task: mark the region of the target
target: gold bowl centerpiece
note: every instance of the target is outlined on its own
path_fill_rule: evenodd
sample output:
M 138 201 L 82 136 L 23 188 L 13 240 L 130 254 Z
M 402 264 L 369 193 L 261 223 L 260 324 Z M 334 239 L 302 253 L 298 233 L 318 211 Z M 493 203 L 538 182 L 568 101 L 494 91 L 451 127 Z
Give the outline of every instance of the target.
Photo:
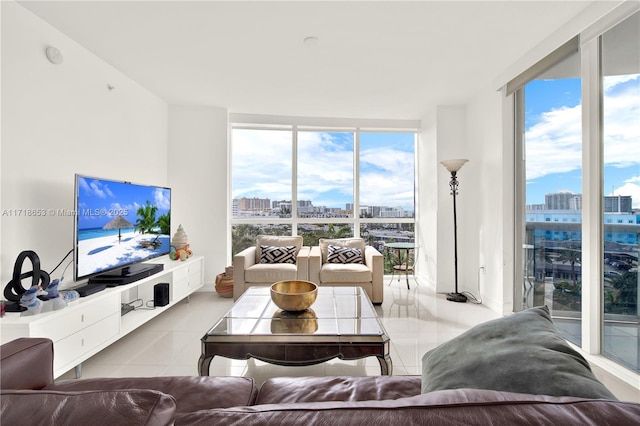
M 301 280 L 292 280 L 290 281 L 280 281 L 272 284 L 270 290 L 271 298 L 276 305 L 281 309 L 285 311 L 297 312 L 306 310 L 315 302 L 317 295 L 317 285 L 313 282 Z

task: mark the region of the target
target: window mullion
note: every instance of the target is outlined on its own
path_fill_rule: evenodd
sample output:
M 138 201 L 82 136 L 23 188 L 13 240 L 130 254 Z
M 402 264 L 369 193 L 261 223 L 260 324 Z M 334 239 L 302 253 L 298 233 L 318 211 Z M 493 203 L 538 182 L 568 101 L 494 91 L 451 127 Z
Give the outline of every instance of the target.
M 525 255 L 528 254 L 525 242 L 526 228 L 526 202 L 525 198 L 526 190 L 525 125 L 525 109 L 524 88 L 522 88 L 513 93 L 511 109 L 515 117 L 513 138 L 515 142 L 514 145 L 514 172 L 516 176 L 514 190 L 515 231 L 514 236 L 514 250 L 513 255 L 515 267 L 514 272 L 515 283 L 524 283 L 526 278 L 524 275 Z M 513 285 L 513 310 L 517 312 L 525 308 L 524 290 L 522 285 Z
M 354 196 L 353 211 L 354 229 L 353 227 L 354 237 L 360 237 L 360 195 L 359 191 L 360 171 L 360 128 L 355 128 L 354 147 L 354 156 L 353 160 L 354 166 L 354 186 L 353 190 Z
M 581 46 L 582 94 L 583 174 L 582 179 L 583 204 L 582 235 L 583 242 L 582 257 L 582 348 L 589 354 L 600 354 L 602 345 L 603 304 L 602 297 L 603 263 L 603 188 L 603 162 L 602 133 L 603 129 L 602 108 L 602 77 L 600 56 L 601 48 L 601 38 L 594 38 Z
M 291 215 L 292 236 L 298 236 L 298 205 L 297 201 L 298 197 L 297 173 L 298 167 L 298 126 L 293 124 L 292 133 L 292 174 Z

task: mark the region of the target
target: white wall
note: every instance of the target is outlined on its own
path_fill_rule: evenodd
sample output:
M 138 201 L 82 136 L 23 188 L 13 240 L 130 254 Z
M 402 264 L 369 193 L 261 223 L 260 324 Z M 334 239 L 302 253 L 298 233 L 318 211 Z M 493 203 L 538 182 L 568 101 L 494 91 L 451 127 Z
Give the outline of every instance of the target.
M 228 228 L 229 220 L 227 173 L 228 161 L 227 149 L 228 129 L 228 117 L 227 110 L 223 108 L 187 106 L 173 106 L 169 107 L 169 184 L 172 188 L 172 195 L 175 206 L 172 210 L 172 225 L 182 224 L 189 238 L 190 247 L 196 254 L 205 256 L 205 276 L 206 290 L 214 290 L 215 276 L 231 263 L 230 257 L 227 253 L 227 242 L 230 232 Z
M 458 265 L 458 292 L 468 291 L 477 296 L 477 272 L 479 265 L 478 247 L 480 223 L 481 219 L 477 213 L 477 207 L 481 199 L 479 189 L 481 180 L 482 160 L 479 154 L 481 150 L 476 140 L 469 136 L 468 128 L 467 107 L 458 105 L 450 106 L 437 106 L 432 114 L 422 118 L 422 127 L 419 137 L 418 164 L 418 189 L 419 193 L 418 228 L 418 244 L 420 248 L 418 263 L 419 278 L 437 292 L 442 293 L 452 292 L 455 288 L 455 273 L 453 203 L 449 182 L 452 175 L 438 162 L 446 159 L 463 158 L 470 160 L 458 173 L 457 219 Z
M 439 230 L 437 221 L 438 215 L 438 181 L 435 177 L 437 173 L 437 139 L 435 110 L 421 120 L 422 126 L 418 135 L 417 152 L 416 189 L 417 193 L 416 222 L 417 263 L 416 270 L 419 282 L 435 290 L 438 280 L 438 236 Z
M 449 184 L 451 174 L 438 162 L 446 159 L 465 158 L 472 160 L 466 147 L 466 111 L 464 106 L 437 106 L 436 111 L 436 127 L 437 157 L 430 160 L 436 163 L 437 192 L 438 196 L 437 221 L 438 230 L 437 247 L 438 256 L 437 261 L 438 276 L 436 291 L 441 293 L 454 291 L 455 286 L 453 202 Z M 471 222 L 474 217 L 469 210 L 474 205 L 469 202 L 472 188 L 469 169 L 476 166 L 472 162 L 463 166 L 457 175 L 459 183 L 457 201 L 458 288 L 459 293 L 468 289 L 467 270 L 470 264 L 467 254 L 470 250 L 469 245 L 472 238 L 467 229 L 474 227 Z
M 2 148 L 1 144 L 2 140 L 2 106 L 3 102 L 1 101 L 2 85 L 2 61 L 1 56 L 2 48 L 1 48 L 3 40 L 2 33 L 2 19 L 3 15 L 2 12 L 3 8 L 0 3 L 0 215 L 2 211 L 3 207 L 2 194 L 1 175 L 2 155 Z M 3 239 L 2 228 L 2 216 L 0 216 L 0 283 L 0 288 L 4 289 L 4 285 L 5 281 L 2 272 L 3 271 L 2 264 L 2 244 Z
M 418 224 L 418 244 L 420 248 L 418 263 L 419 279 L 439 293 L 452 292 L 454 288 L 453 202 L 449 185 L 450 173 L 438 162 L 445 159 L 464 158 L 470 160 L 458 172 L 457 220 L 458 240 L 458 290 L 469 292 L 490 308 L 498 312 L 505 313 L 511 311 L 512 280 L 504 278 L 506 268 L 511 273 L 510 265 L 505 265 L 505 251 L 512 251 L 512 246 L 505 247 L 504 240 L 503 183 L 505 179 L 513 181 L 512 175 L 504 176 L 502 130 L 503 126 L 501 94 L 487 87 L 466 105 L 438 106 L 431 115 L 422 118 L 422 127 L 419 137 L 418 162 L 418 189 L 419 193 Z
M 43 269 L 50 271 L 73 246 L 73 217 L 48 214 L 44 217 L 10 216 L 13 209 L 73 209 L 74 173 L 78 173 L 142 183 L 167 185 L 167 107 L 166 103 L 81 46 L 17 4 L 2 1 L 1 137 L 1 182 L 2 232 L 0 259 L 0 283 L 3 287 L 9 279 L 15 259 L 22 250 L 35 250 L 41 259 Z M 56 46 L 64 54 L 64 62 L 58 66 L 50 63 L 44 55 L 47 45 Z M 72 269 L 68 269 L 65 282 L 68 286 L 72 278 Z
M 470 210 L 475 217 L 473 223 L 474 229 L 466 229 L 474 238 L 475 252 L 465 252 L 465 257 L 469 257 L 469 269 L 465 270 L 467 279 L 471 286 L 470 291 L 481 296 L 483 303 L 495 311 L 502 313 L 512 312 L 513 277 L 512 258 L 513 246 L 505 236 L 505 231 L 512 230 L 512 216 L 505 214 L 505 206 L 511 206 L 509 211 L 513 211 L 513 195 L 504 190 L 505 185 L 512 191 L 513 174 L 512 169 L 513 158 L 503 152 L 503 139 L 502 94 L 489 87 L 479 92 L 467 105 L 467 137 L 469 141 L 468 147 L 473 156 L 474 164 L 469 163 L 473 187 L 463 193 L 471 200 Z

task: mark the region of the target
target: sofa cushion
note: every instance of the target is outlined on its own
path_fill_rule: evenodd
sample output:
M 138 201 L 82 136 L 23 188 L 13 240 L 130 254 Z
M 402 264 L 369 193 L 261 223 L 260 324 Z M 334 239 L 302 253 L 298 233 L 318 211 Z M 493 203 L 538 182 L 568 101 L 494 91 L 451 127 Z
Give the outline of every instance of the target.
M 465 389 L 441 391 L 393 400 L 305 402 L 290 404 L 269 404 L 202 411 L 176 416 L 176 425 L 184 424 L 192 426 L 207 425 L 298 425 L 313 426 L 338 425 L 361 426 L 384 425 L 421 425 L 456 426 L 516 425 L 520 426 L 537 425 L 588 426 L 637 424 L 637 420 L 640 415 L 640 404 L 628 402 L 518 394 L 485 390 Z
M 67 392 L 47 390 L 3 390 L 0 396 L 0 416 L 3 425 L 90 425 L 94 426 L 107 425 L 173 425 L 176 412 L 176 404 L 173 397 L 157 391 L 149 390 L 129 389 L 116 391 L 89 391 Z
M 245 270 L 245 282 L 250 283 L 273 283 L 278 281 L 291 280 L 297 279 L 298 269 L 295 264 L 255 264 Z
M 544 395 L 615 399 L 613 395 L 593 374 L 586 360 L 558 334 L 553 324 L 547 306 L 533 308 L 481 324 L 428 352 L 422 358 L 422 393 L 446 389 L 471 388 Z
M 322 259 L 323 264 L 327 262 L 328 253 L 328 249 L 329 245 L 332 245 L 342 247 L 357 248 L 364 251 L 366 245 L 364 239 L 360 238 L 348 238 L 332 239 L 328 239 L 320 238 L 319 241 L 319 246 L 321 251 Z
M 358 401 L 396 399 L 420 394 L 421 376 L 365 376 L 359 377 L 341 376 L 314 377 L 280 377 L 267 379 L 260 388 L 256 404 L 271 404 L 332 401 Z
M 296 263 L 296 252 L 297 254 L 296 246 L 273 246 L 261 245 L 260 263 L 265 264 L 275 264 L 279 263 L 294 264 Z
M 372 272 L 366 265 L 360 264 L 349 264 L 327 263 L 322 266 L 320 273 L 320 283 L 368 283 L 372 282 Z
M 150 389 L 170 395 L 176 400 L 176 412 L 181 413 L 214 408 L 222 408 L 245 405 L 252 405 L 255 401 L 258 392 L 254 379 L 250 377 L 204 376 L 169 376 L 165 377 L 93 378 L 79 380 L 75 379 L 60 381 L 46 387 L 44 390 L 69 391 L 107 390 L 112 391 L 126 389 Z
M 363 262 L 362 250 L 358 248 L 353 248 L 343 247 L 332 245 L 328 245 L 327 263 L 335 263 L 344 264 L 353 263 L 362 264 Z
M 303 240 L 302 236 L 286 236 L 264 235 L 258 235 L 256 238 L 256 254 L 255 263 L 260 263 L 261 255 L 261 246 L 274 246 L 278 247 L 291 246 L 296 246 L 296 256 L 301 249 L 303 244 Z

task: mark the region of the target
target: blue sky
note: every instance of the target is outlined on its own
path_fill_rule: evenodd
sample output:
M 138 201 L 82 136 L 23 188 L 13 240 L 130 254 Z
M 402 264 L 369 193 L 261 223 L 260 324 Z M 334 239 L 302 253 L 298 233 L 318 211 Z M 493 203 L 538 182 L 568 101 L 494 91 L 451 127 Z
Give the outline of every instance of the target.
M 525 110 L 527 177 L 527 204 L 543 204 L 545 194 L 562 191 L 582 193 L 581 161 L 582 157 L 580 79 L 558 79 L 554 80 L 535 80 L 527 85 L 525 90 Z M 603 187 L 605 195 L 632 195 L 634 207 L 640 208 L 640 75 L 604 77 L 604 147 L 605 171 Z
M 346 203 L 353 203 L 354 132 L 334 132 L 300 131 L 298 135 L 298 163 L 297 184 L 299 200 L 311 200 L 314 206 L 321 206 L 345 208 Z M 233 198 L 249 197 L 268 198 L 272 200 L 290 200 L 292 184 L 291 174 L 292 166 L 292 134 L 287 131 L 260 131 L 235 129 L 233 135 Z M 408 210 L 413 210 L 414 151 L 414 133 L 385 133 L 360 133 L 360 204 L 367 205 L 400 206 Z
M 134 225 L 137 219 L 136 211 L 140 207 L 145 205 L 147 200 L 158 208 L 156 219 L 170 210 L 170 189 L 162 188 L 98 179 L 78 177 L 78 213 L 79 229 L 101 228 L 116 216 L 121 215 Z
M 544 203 L 544 194 L 563 191 L 582 193 L 581 79 L 558 79 L 554 80 L 535 80 L 527 85 L 525 93 L 527 177 L 527 204 Z M 635 207 L 640 209 L 640 74 L 606 77 L 604 81 L 604 151 L 605 165 L 604 190 L 606 195 L 629 195 L 633 197 Z M 268 198 L 272 200 L 290 200 L 292 188 L 292 136 L 290 131 L 263 131 L 235 129 L 233 135 L 233 157 L 232 186 L 234 198 L 249 197 Z M 313 205 L 344 208 L 346 203 L 353 202 L 353 132 L 300 132 L 298 143 L 298 200 L 312 200 Z M 361 133 L 360 160 L 360 205 L 402 206 L 406 209 L 413 209 L 414 152 L 414 134 Z

